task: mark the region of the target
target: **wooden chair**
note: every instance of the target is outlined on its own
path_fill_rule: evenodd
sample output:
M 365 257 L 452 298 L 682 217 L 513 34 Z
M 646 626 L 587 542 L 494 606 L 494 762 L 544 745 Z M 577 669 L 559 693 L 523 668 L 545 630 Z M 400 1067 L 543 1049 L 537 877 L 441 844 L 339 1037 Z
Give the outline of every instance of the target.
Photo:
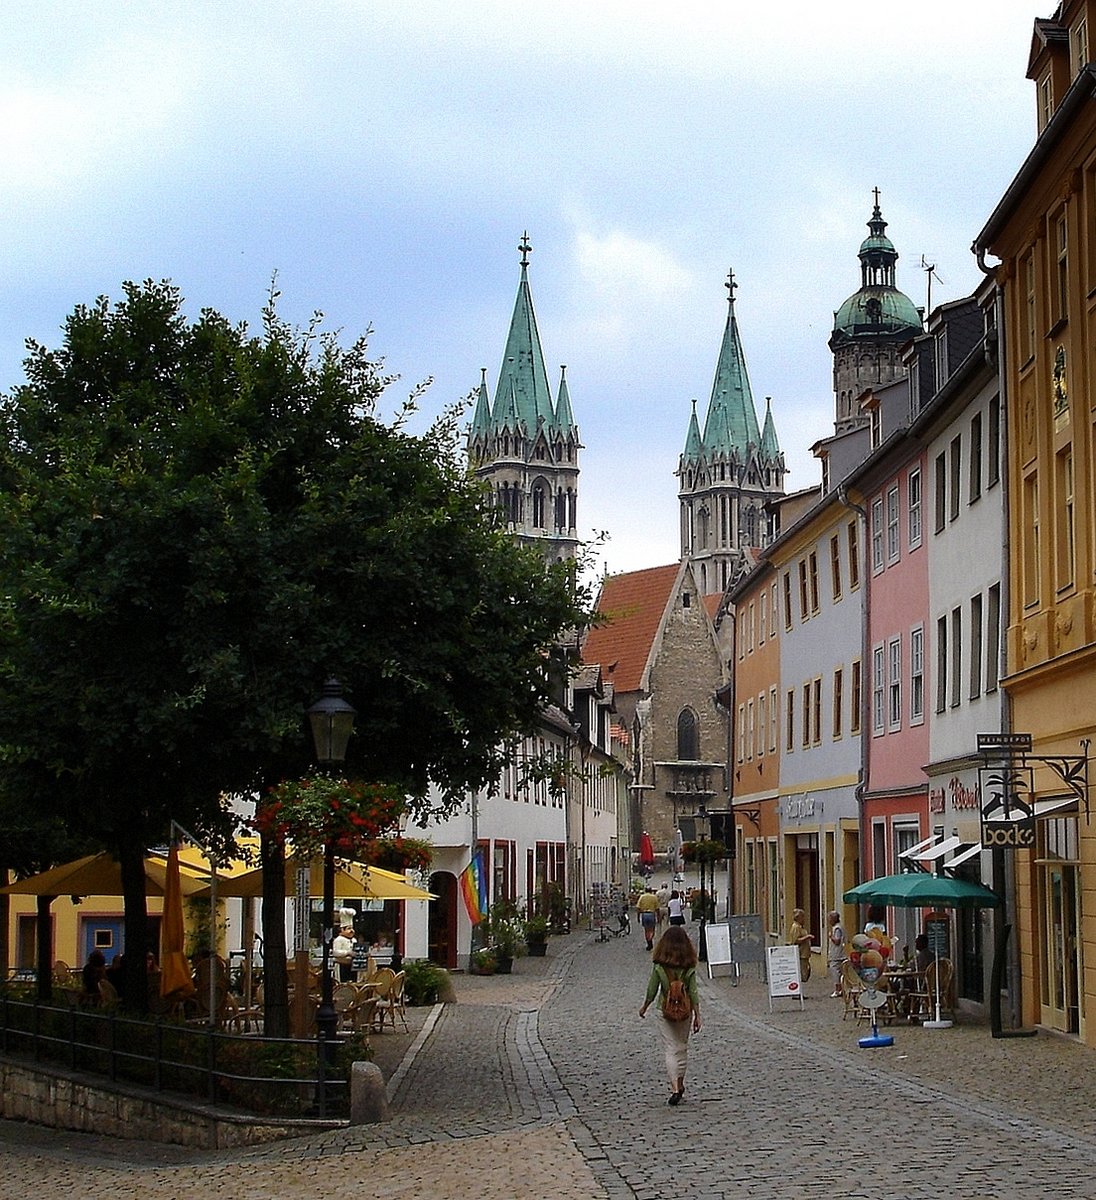
M 937 983 L 939 983 L 940 1012 L 954 1013 L 953 985 L 954 979 L 954 965 L 950 959 L 943 958 L 929 962 L 924 972 L 924 987 L 911 994 L 911 1013 L 922 1019 L 930 1019 L 936 1014 Z
M 382 1030 L 386 1017 L 391 1025 L 394 1033 L 396 1016 L 398 1015 L 403 1025 L 404 1031 L 408 1030 L 405 1012 L 404 990 L 405 980 L 405 972 L 392 973 L 390 968 L 382 968 L 392 976 L 386 995 L 378 998 L 377 1015 Z
M 52 970 L 52 981 L 55 986 L 64 987 L 70 986 L 73 981 L 71 969 L 67 963 L 59 959 L 53 963 Z
M 842 967 L 841 984 L 841 992 L 844 1006 L 842 1016 L 843 1021 L 850 1014 L 857 1018 L 860 1014 L 859 997 L 864 986 L 851 962 L 845 961 Z
M 387 1010 L 390 993 L 395 980 L 395 972 L 386 967 L 378 969 L 371 982 L 376 1003 L 373 1027 L 376 1032 L 383 1032 L 385 1014 Z

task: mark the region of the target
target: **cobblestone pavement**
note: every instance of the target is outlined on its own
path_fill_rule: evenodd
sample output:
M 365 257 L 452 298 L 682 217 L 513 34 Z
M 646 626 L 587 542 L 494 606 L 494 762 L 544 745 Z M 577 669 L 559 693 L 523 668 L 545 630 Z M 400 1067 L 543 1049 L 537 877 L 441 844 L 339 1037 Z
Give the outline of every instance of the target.
M 383 1125 L 351 1128 L 247 1151 L 210 1154 L 40 1130 L 0 1121 L 0 1197 L 76 1196 L 93 1187 L 116 1200 L 187 1196 L 307 1198 L 463 1196 L 510 1198 L 830 1197 L 900 1200 L 962 1196 L 975 1200 L 1096 1198 L 1096 1055 L 1077 1043 L 1043 1034 L 1031 1039 L 992 1039 L 986 1026 L 962 1020 L 946 1031 L 896 1024 L 893 1047 L 867 1050 L 856 1045 L 865 1028 L 841 1019 L 841 1004 L 818 975 L 807 986 L 805 1008 L 782 998 L 770 1013 L 765 988 L 751 967 L 736 987 L 728 977 L 701 981 L 705 1028 L 693 1038 L 686 1103 L 667 1107 L 655 1013 L 637 1018 L 650 961 L 637 936 L 601 943 L 584 932 L 551 941 L 547 960 L 520 959 L 512 977 L 456 978 L 458 1004 L 417 1015 L 416 1052 L 395 1069 L 396 1040 L 384 1047 L 394 1118 Z

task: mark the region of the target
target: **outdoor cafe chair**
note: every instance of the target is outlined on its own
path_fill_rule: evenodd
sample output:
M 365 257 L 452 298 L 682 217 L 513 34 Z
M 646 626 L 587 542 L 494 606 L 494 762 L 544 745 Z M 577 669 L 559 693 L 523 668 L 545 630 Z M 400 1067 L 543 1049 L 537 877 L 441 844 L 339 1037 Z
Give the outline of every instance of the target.
M 100 995 L 99 1007 L 105 1010 L 110 1011 L 115 1009 L 119 1006 L 120 1000 L 119 994 L 113 984 L 108 979 L 101 979 L 98 983 L 99 997 Z
M 379 1021 L 382 1029 L 387 1016 L 394 1033 L 396 1016 L 398 1015 L 403 1025 L 404 1031 L 408 1030 L 405 1011 L 404 991 L 405 979 L 405 973 L 402 969 L 399 973 L 394 974 L 385 997 L 378 999 L 378 1007 Z
M 371 982 L 376 1003 L 374 1022 L 374 1028 L 376 1032 L 383 1032 L 386 1012 L 391 991 L 396 977 L 391 968 L 383 967 L 378 969 Z
M 914 1007 L 911 1011 L 918 1017 L 924 1019 L 931 1018 L 935 1013 L 938 983 L 941 1012 L 953 1012 L 952 988 L 954 976 L 954 967 L 952 961 L 946 957 L 929 961 L 924 973 L 924 986 L 911 994 L 911 1001 Z

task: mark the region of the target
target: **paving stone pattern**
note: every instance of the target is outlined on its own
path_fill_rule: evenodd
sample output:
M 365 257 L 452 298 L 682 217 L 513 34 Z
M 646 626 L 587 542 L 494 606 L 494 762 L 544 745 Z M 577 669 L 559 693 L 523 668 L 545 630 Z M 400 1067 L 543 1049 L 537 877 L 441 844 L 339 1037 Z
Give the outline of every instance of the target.
M 456 978 L 458 1004 L 414 1016 L 410 1034 L 386 1041 L 377 1058 L 391 1084 L 393 1118 L 382 1125 L 350 1128 L 251 1150 L 205 1154 L 0 1123 L 0 1197 L 81 1196 L 92 1190 L 116 1200 L 198 1197 L 358 1200 L 362 1197 L 606 1198 L 827 1197 L 904 1200 L 962 1196 L 971 1200 L 1096 1198 L 1096 1056 L 1082 1045 L 1042 1033 L 1033 1039 L 992 1039 L 987 1027 L 962 1019 L 950 1030 L 895 1025 L 893 1048 L 860 1049 L 856 1040 L 868 1030 L 842 1017 L 821 974 L 807 984 L 805 1008 L 781 999 L 770 1013 L 765 987 L 751 966 L 740 981 L 700 979 L 705 1027 L 692 1041 L 685 1103 L 669 1108 L 655 1011 L 637 1018 L 650 963 L 638 936 L 599 942 L 587 932 L 551 940 L 547 959 L 519 959 L 513 977 Z

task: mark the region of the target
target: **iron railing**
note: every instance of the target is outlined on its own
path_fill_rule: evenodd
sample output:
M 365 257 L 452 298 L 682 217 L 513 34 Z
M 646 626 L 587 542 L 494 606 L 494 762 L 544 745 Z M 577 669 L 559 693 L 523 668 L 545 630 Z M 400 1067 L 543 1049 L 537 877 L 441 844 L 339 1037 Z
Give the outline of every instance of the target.
M 199 1097 L 207 1103 L 232 1106 L 251 1113 L 291 1118 L 343 1117 L 349 1113 L 349 1065 L 357 1046 L 342 1041 L 329 1048 L 321 1039 L 278 1039 L 221 1032 L 215 1028 L 160 1018 L 139 1020 L 117 1013 L 72 1007 L 66 1008 L 0 995 L 0 1053 L 163 1091 Z

